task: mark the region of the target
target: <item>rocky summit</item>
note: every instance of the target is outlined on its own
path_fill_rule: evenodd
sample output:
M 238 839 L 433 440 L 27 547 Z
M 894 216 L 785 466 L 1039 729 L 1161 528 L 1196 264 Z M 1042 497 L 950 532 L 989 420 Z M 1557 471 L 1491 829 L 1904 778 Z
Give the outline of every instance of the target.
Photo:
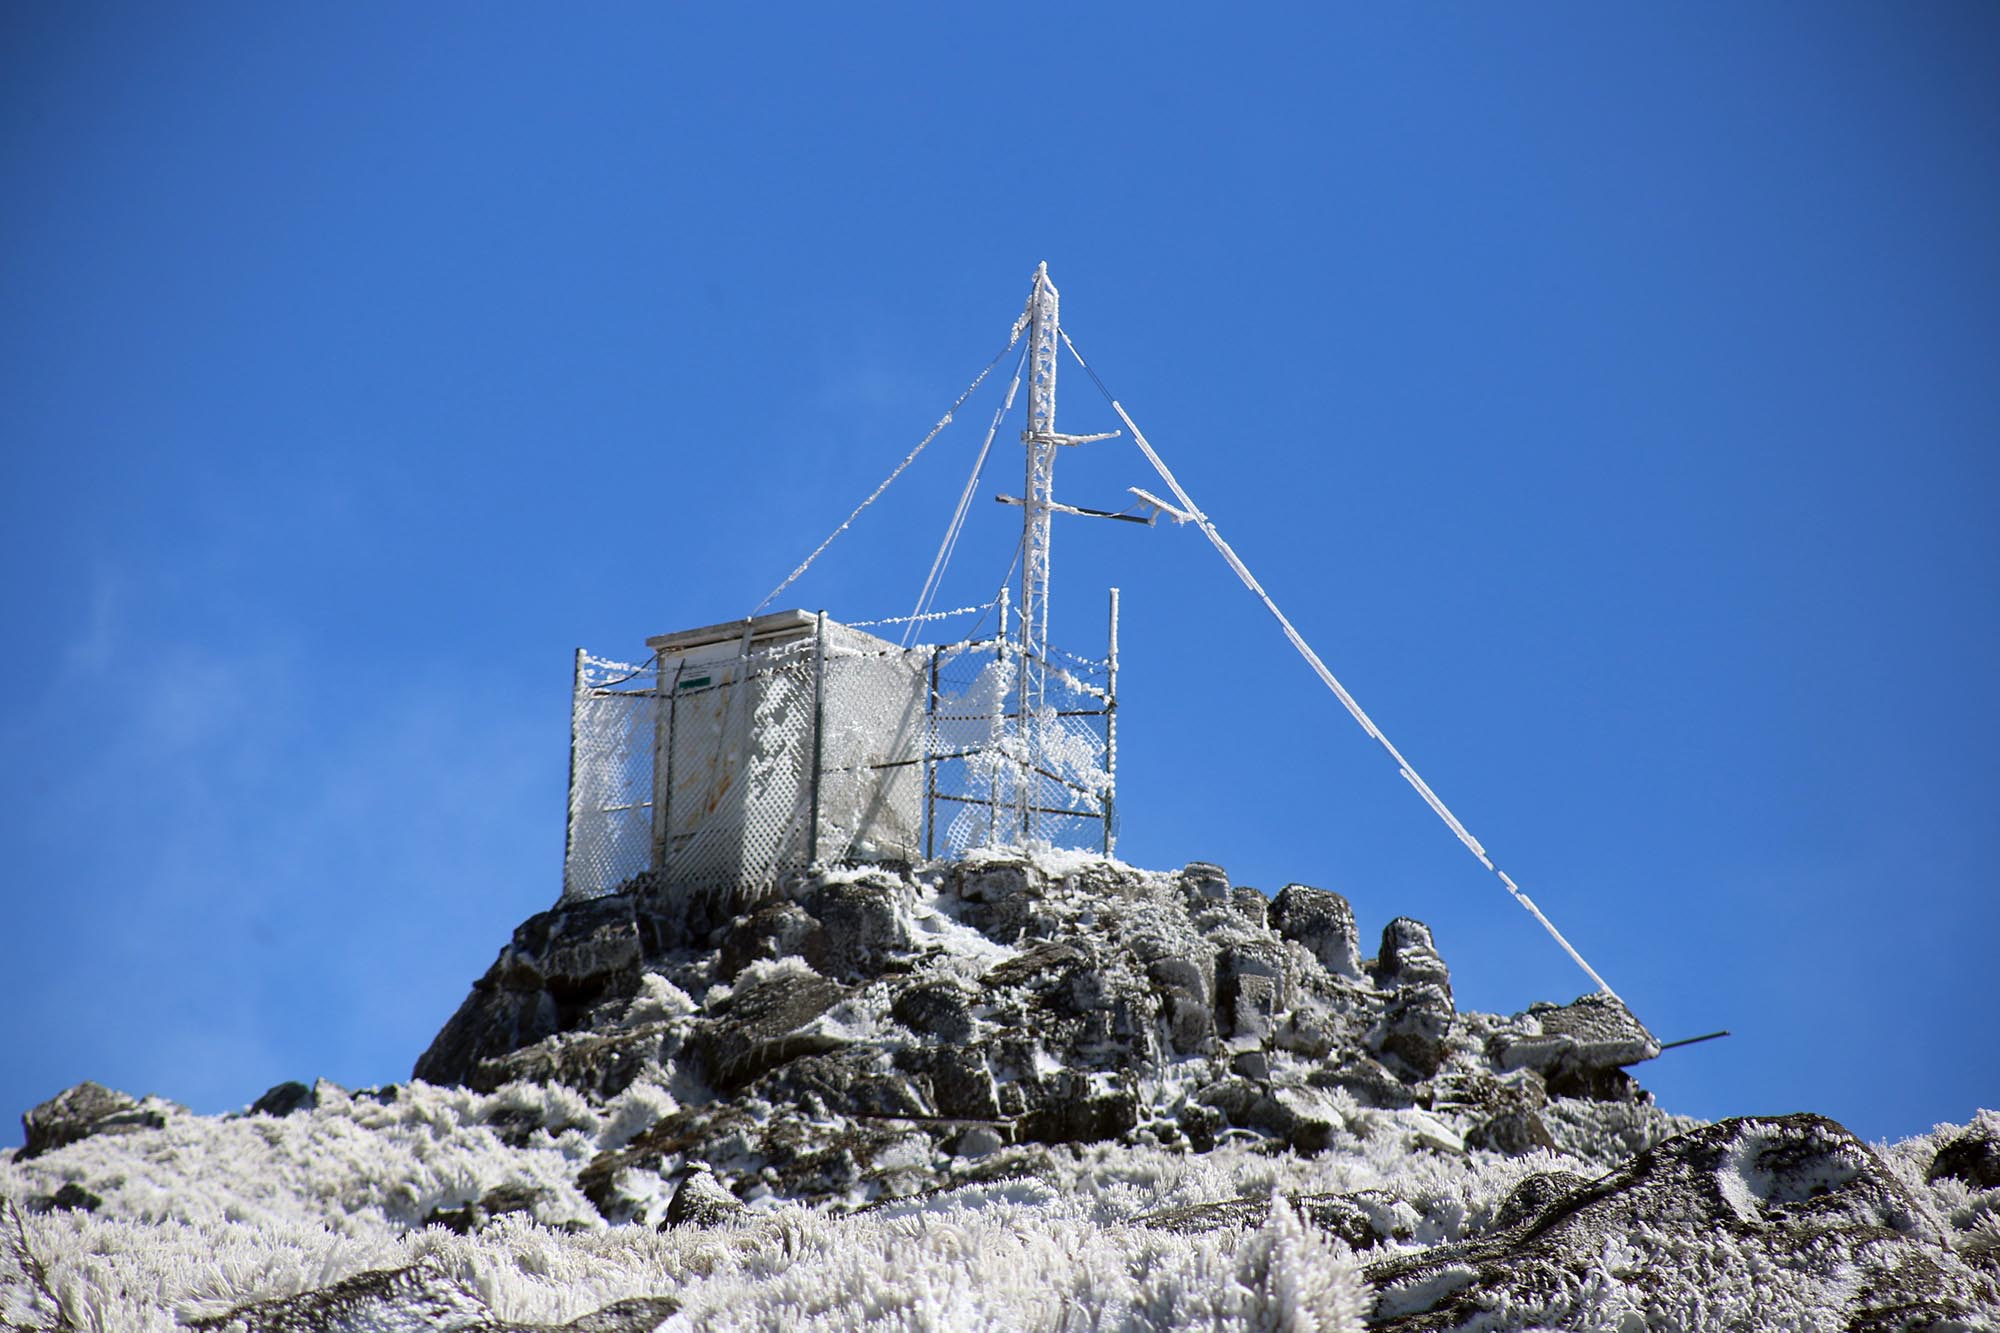
M 1161 874 L 1078 853 L 990 853 L 917 867 L 852 867 L 800 875 L 757 903 L 723 904 L 642 879 L 609 896 L 563 903 L 522 923 L 401 1085 L 352 1092 L 324 1082 L 280 1084 L 236 1116 L 208 1118 L 85 1083 L 27 1113 L 25 1145 L 1 1165 L 0 1328 L 429 1329 L 985 1328 L 1218 1329 L 1980 1329 L 2000 1324 L 2000 1116 L 1877 1147 L 1812 1114 L 1700 1123 L 1659 1109 L 1630 1073 L 1661 1047 L 1619 1002 L 1601 994 L 1505 1016 L 1461 1010 L 1431 930 L 1401 916 L 1365 941 L 1346 898 L 1296 883 L 1268 897 L 1202 862 Z

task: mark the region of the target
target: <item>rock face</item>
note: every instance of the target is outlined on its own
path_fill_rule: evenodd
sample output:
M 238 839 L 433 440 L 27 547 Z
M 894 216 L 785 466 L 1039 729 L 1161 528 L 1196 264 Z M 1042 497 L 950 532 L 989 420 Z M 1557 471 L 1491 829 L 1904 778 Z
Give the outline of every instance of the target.
M 614 1222 L 641 1216 L 658 1190 L 633 1184 L 704 1162 L 739 1199 L 782 1197 L 847 1208 L 965 1178 L 996 1152 L 1029 1146 L 1117 1142 L 1207 1149 L 1232 1134 L 1309 1154 L 1325 1149 L 1340 1121 L 1338 1107 L 1439 1108 L 1461 1124 L 1439 1129 L 1440 1141 L 1518 1155 L 1560 1144 L 1542 1113 L 1552 1097 L 1610 1098 L 1652 1115 L 1657 1138 L 1674 1129 L 1619 1068 L 1658 1053 L 1644 1027 L 1606 996 L 1505 1019 L 1457 1011 L 1448 970 L 1429 928 L 1406 917 L 1389 922 L 1375 958 L 1361 958 L 1354 912 L 1340 894 L 1294 883 L 1270 901 L 1203 862 L 1174 874 L 1147 874 L 1106 860 L 988 855 L 908 874 L 873 868 L 808 877 L 730 917 L 677 905 L 654 885 L 540 914 L 522 925 L 414 1069 L 418 1078 L 488 1091 L 524 1078 L 607 1099 L 640 1082 L 671 1088 L 680 1108 L 584 1170 L 584 1190 Z

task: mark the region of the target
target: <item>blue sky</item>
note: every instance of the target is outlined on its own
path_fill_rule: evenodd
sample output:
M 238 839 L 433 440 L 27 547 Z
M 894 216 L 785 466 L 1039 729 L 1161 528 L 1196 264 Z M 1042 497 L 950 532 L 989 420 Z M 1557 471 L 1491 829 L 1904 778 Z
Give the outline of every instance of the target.
M 2000 438 L 2000 9 L 1925 5 L 1270 7 L 1246 17 L 1190 7 L 638 6 L 8 6 L 0 21 L 0 617 L 0 833 L 7 923 L 0 1115 L 86 1077 L 218 1112 L 285 1078 L 397 1081 L 518 922 L 558 894 L 571 649 L 634 654 L 646 635 L 745 613 L 915 442 L 1004 339 L 1037 261 L 1050 262 L 1077 343 L 1300 627 L 1425 776 L 1663 1038 L 1735 1030 L 1638 1071 L 1668 1108 L 1704 1116 L 1814 1109 L 1882 1138 L 2000 1104 L 1995 872 L 1995 441 Z M 1267 891 L 1293 879 L 1346 891 L 1369 933 L 1400 913 L 1432 924 L 1464 1005 L 1510 1011 L 1588 984 L 1425 811 L 1192 530 L 1073 521 L 1056 533 L 1055 638 L 1095 652 L 1106 585 L 1124 588 L 1123 854 L 1148 867 L 1208 858 Z M 864 620 L 912 603 L 979 438 L 976 404 L 785 600 Z M 952 572 L 948 604 L 988 596 L 1010 560 L 1012 511 L 981 502 Z M 1089 506 L 1150 482 L 1137 451 L 1115 443 L 1064 456 L 1058 491 Z M 1115 425 L 1081 374 L 1064 372 L 1063 425 Z M 1019 490 L 1013 453 L 983 489 Z

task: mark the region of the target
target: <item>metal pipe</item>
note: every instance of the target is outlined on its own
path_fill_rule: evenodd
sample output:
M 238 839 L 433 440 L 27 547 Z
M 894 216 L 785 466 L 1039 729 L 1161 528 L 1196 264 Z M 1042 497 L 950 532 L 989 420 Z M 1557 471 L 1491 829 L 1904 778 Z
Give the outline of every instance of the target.
M 664 703 L 667 736 L 665 741 L 664 774 L 658 814 L 660 825 L 663 830 L 659 869 L 664 877 L 669 853 L 673 850 L 672 801 L 675 773 L 674 756 L 680 683 L 686 667 L 685 659 L 677 662 L 672 686 Z
M 664 649 L 654 653 L 653 726 L 651 825 L 651 848 L 650 865 L 656 875 L 663 869 L 666 832 L 665 818 L 667 805 L 662 787 L 662 780 L 668 732 L 667 723 L 668 703 L 665 694 Z
M 576 772 L 577 708 L 582 695 L 586 653 L 580 646 L 575 651 L 573 662 L 572 705 L 567 786 L 563 891 L 566 898 L 572 886 L 572 865 L 575 848 L 577 791 Z
M 1104 711 L 1106 732 L 1106 765 L 1107 785 L 1102 799 L 1103 815 L 1103 852 L 1108 859 L 1112 856 L 1115 848 L 1114 815 L 1117 751 L 1117 725 L 1116 702 L 1119 659 L 1119 628 L 1120 590 L 1113 586 L 1109 591 L 1107 670 L 1107 686 Z
M 1004 666 L 1008 648 L 1008 630 L 1007 626 L 1010 603 L 1008 587 L 1003 582 L 998 599 L 999 634 L 995 643 L 996 660 Z M 1000 795 L 998 789 L 999 767 L 995 766 L 993 773 L 994 781 L 989 783 L 989 823 L 985 843 L 990 846 L 995 840 Z
M 827 613 L 823 609 L 817 612 L 815 638 L 814 712 L 810 786 L 810 822 L 808 864 L 817 864 L 820 856 L 821 818 L 820 804 L 824 730 L 826 642 Z
M 939 648 L 934 645 L 929 651 L 928 689 L 926 707 L 925 748 L 926 788 L 925 837 L 925 860 L 935 859 L 935 828 L 937 785 L 937 761 L 934 754 L 935 724 L 938 701 L 938 666 Z
M 1717 1032 L 1679 1040 L 1662 1044 L 1660 1048 L 1662 1052 L 1671 1049 L 1731 1036 L 1731 1031 L 1723 1030 Z

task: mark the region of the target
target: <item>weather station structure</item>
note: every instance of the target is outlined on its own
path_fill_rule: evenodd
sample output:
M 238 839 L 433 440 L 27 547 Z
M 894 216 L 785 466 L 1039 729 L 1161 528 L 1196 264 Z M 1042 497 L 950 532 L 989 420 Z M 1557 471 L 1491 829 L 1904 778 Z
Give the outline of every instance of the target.
M 1057 503 L 1053 476 L 1060 451 L 1117 437 L 1118 432 L 1067 436 L 1056 428 L 1057 372 L 1062 342 L 1058 292 L 1043 265 L 1006 346 L 960 399 L 954 412 L 1007 355 L 1020 349 L 1015 373 L 911 615 L 849 625 L 816 610 L 766 610 L 820 556 L 831 536 L 744 619 L 650 637 L 647 658 L 629 663 L 576 653 L 564 897 L 599 897 L 645 875 L 669 894 L 722 895 L 742 904 L 771 891 L 787 874 L 818 865 L 863 862 L 913 863 L 987 846 L 1091 848 L 1110 856 L 1116 847 L 1118 589 L 1108 589 L 1103 655 L 1065 653 L 1050 641 L 1051 519 L 1058 513 L 1150 522 L 1173 507 L 1143 494 L 1123 513 Z M 942 613 L 931 609 L 1000 426 L 1025 387 L 1025 494 L 994 497 L 1023 511 L 1016 591 L 1011 569 L 991 602 Z M 969 625 L 949 642 L 912 642 L 922 629 Z M 888 480 L 892 481 L 952 419 L 949 413 Z
M 988 847 L 1093 849 L 1111 857 L 1117 840 L 1119 590 L 1108 589 L 1103 656 L 1066 653 L 1050 640 L 1051 520 L 1058 515 L 1194 526 L 1276 622 L 1287 641 L 1428 808 L 1611 1001 L 1618 996 L 1425 781 L 1341 683 L 1200 508 L 1062 327 L 1058 292 L 1043 264 L 1004 345 L 908 456 L 745 618 L 656 636 L 636 664 L 576 652 L 564 898 L 589 899 L 645 882 L 656 892 L 740 908 L 776 890 L 789 874 L 846 863 L 911 864 Z M 907 616 L 845 624 L 820 611 L 768 609 L 946 428 L 957 412 L 1011 354 L 1016 363 L 913 610 Z M 990 602 L 939 612 L 933 605 L 1001 427 L 1025 387 L 1024 494 L 993 497 L 1023 512 L 1017 557 Z M 1062 451 L 1128 436 L 1171 499 L 1131 486 L 1131 503 L 1117 511 L 1058 502 L 1053 477 Z M 1101 394 L 1122 429 L 1078 436 L 1057 430 L 1057 369 L 1065 351 Z

